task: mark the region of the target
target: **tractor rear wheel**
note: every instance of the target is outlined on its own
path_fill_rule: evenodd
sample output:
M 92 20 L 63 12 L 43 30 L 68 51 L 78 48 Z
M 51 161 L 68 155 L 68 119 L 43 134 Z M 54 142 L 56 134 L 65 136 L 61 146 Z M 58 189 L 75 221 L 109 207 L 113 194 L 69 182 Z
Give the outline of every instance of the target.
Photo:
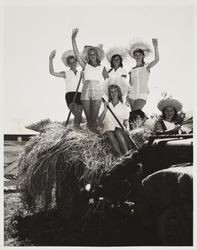
M 179 246 L 192 245 L 191 232 L 191 226 L 186 217 L 183 209 L 181 205 L 174 205 L 163 211 L 163 212 L 158 219 L 158 232 L 160 241 L 162 245 L 169 246 Z

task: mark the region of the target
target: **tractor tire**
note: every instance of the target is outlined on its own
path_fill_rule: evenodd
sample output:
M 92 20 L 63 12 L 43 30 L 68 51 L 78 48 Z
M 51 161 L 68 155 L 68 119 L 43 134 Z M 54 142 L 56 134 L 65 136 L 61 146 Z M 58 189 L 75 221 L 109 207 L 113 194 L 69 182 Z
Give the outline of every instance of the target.
M 192 241 L 191 237 L 192 233 L 192 223 L 189 223 L 188 219 L 187 218 L 181 205 L 174 205 L 164 210 L 162 214 L 159 216 L 158 221 L 158 234 L 161 245 L 166 246 L 188 246 L 192 245 Z

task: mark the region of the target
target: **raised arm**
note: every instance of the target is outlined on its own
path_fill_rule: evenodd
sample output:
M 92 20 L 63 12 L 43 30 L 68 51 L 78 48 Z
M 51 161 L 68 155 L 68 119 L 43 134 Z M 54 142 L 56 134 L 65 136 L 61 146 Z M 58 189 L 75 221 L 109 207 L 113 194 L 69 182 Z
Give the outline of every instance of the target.
M 154 53 L 155 57 L 153 61 L 148 64 L 147 69 L 150 70 L 150 68 L 151 68 L 158 63 L 159 59 L 158 43 L 158 39 L 153 38 L 152 41 L 154 48 Z
M 154 130 L 157 135 L 164 134 L 170 134 L 178 132 L 181 126 L 180 125 L 176 125 L 174 129 L 168 130 L 163 131 L 163 129 L 161 123 L 158 121 L 157 121 L 154 126 Z
M 74 30 L 73 28 L 72 35 L 72 42 L 73 50 L 77 59 L 79 63 L 82 68 L 83 69 L 84 69 L 86 65 L 85 61 L 81 58 L 76 42 L 76 37 L 79 30 L 76 28 Z
M 53 64 L 53 60 L 56 54 L 56 51 L 54 50 L 50 53 L 49 58 L 49 71 L 51 75 L 62 78 L 66 78 L 66 76 L 65 72 L 55 72 L 54 69 Z

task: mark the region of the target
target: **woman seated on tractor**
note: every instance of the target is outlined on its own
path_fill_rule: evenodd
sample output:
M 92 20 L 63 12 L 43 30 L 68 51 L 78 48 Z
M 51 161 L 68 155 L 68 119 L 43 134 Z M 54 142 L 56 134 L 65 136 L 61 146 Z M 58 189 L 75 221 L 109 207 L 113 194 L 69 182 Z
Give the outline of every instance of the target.
M 180 127 L 181 127 L 177 122 L 178 115 L 176 114 L 182 110 L 182 103 L 177 100 L 170 97 L 169 97 L 161 100 L 160 100 L 157 106 L 158 108 L 162 113 L 162 115 L 160 119 L 155 123 L 154 130 L 156 134 L 178 134 L 180 131 Z

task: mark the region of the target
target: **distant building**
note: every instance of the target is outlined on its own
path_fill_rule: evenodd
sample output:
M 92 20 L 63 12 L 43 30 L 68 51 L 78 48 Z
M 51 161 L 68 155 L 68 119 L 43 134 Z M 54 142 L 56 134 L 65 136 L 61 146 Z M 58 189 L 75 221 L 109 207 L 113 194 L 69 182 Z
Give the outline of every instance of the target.
M 20 142 L 24 141 L 28 141 L 30 138 L 31 137 L 37 134 L 28 133 L 30 134 L 4 134 L 4 141 L 16 141 Z
M 6 124 L 5 128 L 4 129 L 4 141 L 16 141 L 20 142 L 24 141 L 28 141 L 30 137 L 34 136 L 40 133 L 35 131 L 34 131 L 30 129 L 25 128 L 21 123 L 17 123 L 11 122 L 13 123 Z
M 23 152 L 24 147 L 26 143 L 30 138 L 31 137 L 36 135 L 40 133 L 26 128 L 20 123 L 14 122 L 7 124 L 6 125 L 4 129 L 4 176 L 11 175 L 17 176 L 18 172 L 18 162 L 20 154 Z M 8 180 L 7 180 L 3 183 L 7 186 L 11 185 L 12 181 Z

